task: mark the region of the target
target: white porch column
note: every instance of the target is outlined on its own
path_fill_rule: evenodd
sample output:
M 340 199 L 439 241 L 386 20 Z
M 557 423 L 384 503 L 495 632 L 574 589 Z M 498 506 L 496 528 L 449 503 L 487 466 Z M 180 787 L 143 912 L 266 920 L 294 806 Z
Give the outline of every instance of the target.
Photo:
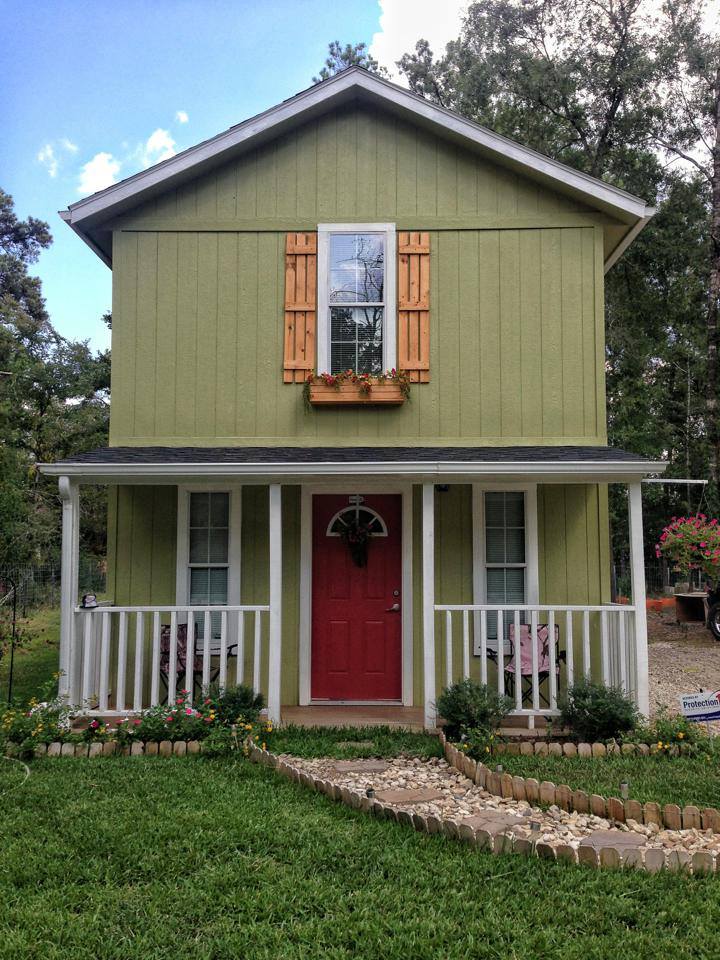
M 645 717 L 649 716 L 648 648 L 647 643 L 647 620 L 643 536 L 641 482 L 628 483 L 628 501 L 632 602 L 635 609 L 636 677 L 637 703 L 638 708 Z
M 280 723 L 281 691 L 282 593 L 282 505 L 280 484 L 271 484 L 269 488 L 269 626 L 269 668 L 268 691 L 268 717 L 275 724 Z
M 72 680 L 71 671 L 74 660 L 73 654 L 74 634 L 74 609 L 78 601 L 79 551 L 79 490 L 77 484 L 66 476 L 60 476 L 58 483 L 62 505 L 61 589 L 60 651 L 59 660 L 59 696 L 66 700 L 70 697 Z
M 424 723 L 426 728 L 434 728 L 436 724 L 435 653 L 435 561 L 434 538 L 434 483 L 424 483 L 422 487 L 422 551 L 423 631 Z

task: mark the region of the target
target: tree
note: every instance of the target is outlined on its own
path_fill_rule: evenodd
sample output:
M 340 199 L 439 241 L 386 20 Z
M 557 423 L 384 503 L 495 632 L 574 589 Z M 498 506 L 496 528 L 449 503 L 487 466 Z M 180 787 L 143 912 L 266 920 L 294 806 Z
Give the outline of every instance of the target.
M 58 551 L 59 513 L 55 485 L 39 476 L 34 466 L 37 462 L 58 459 L 107 442 L 110 352 L 93 354 L 86 342 L 66 340 L 53 328 L 47 313 L 38 278 L 30 276 L 28 268 L 52 241 L 47 224 L 33 218 L 18 221 L 11 196 L 0 190 L 0 448 L 2 452 L 0 482 L 0 565 L 11 566 L 48 559 Z M 84 530 L 95 547 L 102 541 L 104 521 L 103 498 L 90 497 L 95 509 L 86 512 Z
M 358 66 L 384 77 L 389 77 L 389 72 L 374 59 L 367 51 L 366 43 L 347 44 L 343 48 L 338 40 L 328 43 L 328 56 L 318 75 L 312 78 L 313 85 L 319 83 L 344 70 L 354 66 Z

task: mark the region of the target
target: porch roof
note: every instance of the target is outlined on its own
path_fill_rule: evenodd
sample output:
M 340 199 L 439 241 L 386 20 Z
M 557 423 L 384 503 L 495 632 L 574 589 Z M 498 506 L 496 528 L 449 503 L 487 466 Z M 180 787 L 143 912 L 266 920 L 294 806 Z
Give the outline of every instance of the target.
M 647 460 L 627 451 L 601 446 L 547 446 L 395 447 L 306 447 L 284 446 L 262 447 L 180 447 L 158 446 L 103 447 L 51 464 L 39 465 L 40 472 L 48 475 L 65 476 L 92 483 L 156 483 L 215 478 L 237 478 L 249 482 L 285 481 L 360 476 L 412 478 L 418 480 L 454 481 L 487 478 L 516 481 L 534 479 L 550 482 L 624 482 L 664 471 L 667 464 Z

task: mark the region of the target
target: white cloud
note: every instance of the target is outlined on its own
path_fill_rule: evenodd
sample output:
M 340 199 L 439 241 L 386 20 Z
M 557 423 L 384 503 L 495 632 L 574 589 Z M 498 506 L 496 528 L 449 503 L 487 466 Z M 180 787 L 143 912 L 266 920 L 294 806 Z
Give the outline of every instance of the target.
M 183 110 L 178 110 L 175 115 L 176 121 L 182 124 L 186 124 L 189 120 L 189 116 L 187 112 Z
M 170 158 L 174 156 L 176 152 L 176 144 L 168 131 L 158 127 L 150 136 L 144 145 L 141 152 L 141 161 L 144 169 L 154 164 Z
M 120 162 L 108 152 L 99 152 L 91 160 L 84 164 L 81 170 L 78 191 L 81 195 L 87 195 L 98 191 L 117 182 L 116 178 L 121 166 Z
M 76 154 L 79 149 L 77 145 L 66 137 L 60 139 L 59 143 L 62 148 L 69 153 Z
M 46 143 L 40 150 L 37 155 L 37 161 L 44 167 L 51 178 L 56 178 L 58 171 L 58 161 L 53 147 L 51 143 Z
M 389 70 L 396 81 L 405 82 L 398 74 L 395 64 L 404 53 L 411 52 L 420 38 L 427 40 L 435 56 L 443 54 L 447 43 L 457 38 L 460 32 L 461 20 L 467 9 L 469 0 L 412 0 L 412 5 L 406 0 L 378 0 L 381 11 L 379 20 L 380 30 L 374 34 L 369 49 L 370 54 Z

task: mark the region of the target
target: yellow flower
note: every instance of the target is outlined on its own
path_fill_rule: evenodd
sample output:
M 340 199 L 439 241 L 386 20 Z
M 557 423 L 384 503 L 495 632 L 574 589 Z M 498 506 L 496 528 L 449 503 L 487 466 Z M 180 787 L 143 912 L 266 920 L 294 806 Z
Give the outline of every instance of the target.
M 684 739 L 685 734 L 682 731 L 677 734 L 678 739 Z
M 663 744 L 662 741 L 659 741 L 657 744 L 658 749 L 662 749 L 663 748 Z
M 490 747 L 488 746 L 486 746 L 485 751 L 486 753 L 490 753 Z

